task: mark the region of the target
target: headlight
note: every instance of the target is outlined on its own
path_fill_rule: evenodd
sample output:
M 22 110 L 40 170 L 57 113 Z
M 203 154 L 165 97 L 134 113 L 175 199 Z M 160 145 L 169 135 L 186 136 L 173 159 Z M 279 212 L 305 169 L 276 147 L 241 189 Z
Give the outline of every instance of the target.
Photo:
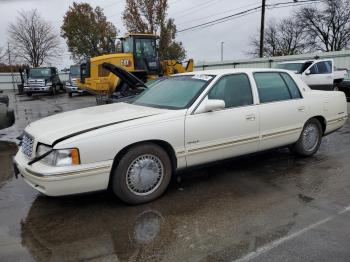
M 47 164 L 51 166 L 62 166 L 79 165 L 80 161 L 79 152 L 77 148 L 73 148 L 71 149 L 60 149 L 54 150 L 48 155 L 41 160 L 40 161 Z M 40 156 L 53 149 L 51 147 L 44 145 L 39 145 L 37 151 L 37 156 Z
M 48 86 L 52 86 L 52 82 L 48 81 L 50 82 L 46 82 L 47 87 Z

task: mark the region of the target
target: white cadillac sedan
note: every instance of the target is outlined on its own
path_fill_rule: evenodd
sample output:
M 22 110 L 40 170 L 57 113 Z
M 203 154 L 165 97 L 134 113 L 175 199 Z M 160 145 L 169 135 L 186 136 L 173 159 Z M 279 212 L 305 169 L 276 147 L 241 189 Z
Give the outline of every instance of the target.
M 297 76 L 288 71 L 267 69 L 229 69 L 227 70 L 213 70 L 176 75 L 155 83 L 128 103 L 118 103 L 82 109 L 51 116 L 32 123 L 25 128 L 21 147 L 15 158 L 15 167 L 27 183 L 37 190 L 49 196 L 56 196 L 110 189 L 122 200 L 130 204 L 138 204 L 153 200 L 162 195 L 168 186 L 171 177 L 177 170 L 192 166 L 273 148 L 287 146 L 296 154 L 302 156 L 310 156 L 316 153 L 324 136 L 342 127 L 348 118 L 345 93 L 333 91 L 313 91 Z

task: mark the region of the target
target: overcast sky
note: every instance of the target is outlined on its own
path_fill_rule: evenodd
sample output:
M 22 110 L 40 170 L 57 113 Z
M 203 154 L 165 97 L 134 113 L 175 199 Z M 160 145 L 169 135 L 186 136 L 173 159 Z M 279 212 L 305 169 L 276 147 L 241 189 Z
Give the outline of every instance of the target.
M 220 48 L 221 42 L 224 42 L 224 60 L 230 60 L 244 58 L 248 57 L 249 45 L 251 37 L 258 32 L 260 25 L 260 11 L 219 24 L 199 30 L 192 30 L 178 34 L 177 39 L 181 41 L 186 49 L 188 57 L 193 58 L 197 61 L 216 61 L 220 60 Z M 169 0 L 168 16 L 175 18 L 175 22 L 179 31 L 183 29 L 226 16 L 259 6 L 261 0 L 179 0 Z M 7 28 L 8 24 L 15 21 L 18 11 L 23 10 L 38 9 L 43 18 L 50 22 L 59 33 L 62 22 L 62 18 L 69 7 L 73 2 L 72 0 L 0 0 L 0 8 L 1 12 L 0 21 L 0 46 L 5 47 L 8 41 L 7 34 Z M 120 36 L 126 33 L 121 17 L 121 14 L 124 9 L 125 0 L 85 0 L 94 7 L 98 5 L 104 8 L 105 13 L 108 18 L 120 31 Z M 293 11 L 293 7 L 282 8 L 267 10 L 266 15 L 266 20 L 275 19 L 286 17 Z M 61 68 L 67 66 L 71 63 L 68 51 L 65 51 L 62 60 L 55 65 Z M 284 2 L 291 2 L 291 0 L 266 0 L 270 4 Z M 62 45 L 67 50 L 64 39 L 61 39 Z

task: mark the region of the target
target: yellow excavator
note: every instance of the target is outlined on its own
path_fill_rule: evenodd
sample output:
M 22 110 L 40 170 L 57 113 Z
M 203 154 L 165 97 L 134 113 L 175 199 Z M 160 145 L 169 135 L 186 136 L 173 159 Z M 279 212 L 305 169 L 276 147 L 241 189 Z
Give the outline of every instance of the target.
M 108 63 L 122 68 L 144 82 L 156 79 L 163 76 L 167 76 L 178 73 L 191 72 L 193 71 L 194 64 L 193 59 L 188 60 L 185 66 L 181 63 L 175 60 L 166 60 L 160 61 L 157 45 L 158 36 L 153 34 L 130 34 L 120 39 L 120 45 L 121 53 L 115 53 L 94 57 L 81 64 L 81 74 L 80 81 L 77 82 L 79 88 L 96 95 L 110 95 L 117 91 L 121 79 L 112 73 L 103 66 L 104 63 Z

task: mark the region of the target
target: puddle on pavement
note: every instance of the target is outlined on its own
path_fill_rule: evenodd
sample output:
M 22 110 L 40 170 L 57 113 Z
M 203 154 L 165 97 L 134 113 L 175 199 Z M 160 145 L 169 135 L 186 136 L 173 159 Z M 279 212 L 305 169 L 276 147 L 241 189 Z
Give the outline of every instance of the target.
M 297 159 L 286 150 L 276 150 L 242 158 L 222 162 L 218 164 L 186 171 L 181 174 L 182 180 L 179 184 L 175 178 L 164 196 L 154 202 L 138 206 L 126 206 L 108 192 L 56 198 L 46 197 L 40 194 L 30 187 L 22 179 L 14 180 L 12 169 L 12 157 L 18 149 L 15 144 L 0 141 L 0 261 L 28 261 L 32 260 L 45 261 L 71 261 L 95 259 L 117 261 L 231 261 L 257 249 L 258 247 L 285 236 L 303 226 L 329 215 L 308 205 L 317 203 L 325 191 L 333 189 L 346 181 L 343 172 L 346 168 L 344 156 L 335 154 L 342 148 L 344 136 L 333 135 L 326 139 L 319 154 L 309 159 Z M 329 165 L 337 167 L 337 172 L 324 168 Z M 42 110 L 33 110 L 32 114 L 41 114 Z M 348 125 L 343 131 L 348 130 Z
M 6 207 L 0 209 L 0 217 L 4 218 L 5 236 L 14 242 L 18 253 L 12 252 L 7 256 L 13 260 L 20 259 L 26 260 L 31 259 L 41 261 L 86 260 L 94 258 L 124 261 L 208 261 L 218 258 L 224 261 L 239 258 L 265 244 L 289 234 L 295 229 L 296 212 L 300 221 L 305 213 L 312 219 L 322 213 L 309 207 L 292 193 L 288 194 L 280 188 L 290 177 L 298 181 L 299 174 L 284 175 L 283 167 L 293 158 L 285 153 L 272 152 L 266 155 L 263 154 L 229 161 L 216 165 L 192 170 L 182 174 L 183 178 L 181 184 L 174 180 L 164 196 L 156 201 L 140 206 L 126 206 L 108 192 L 56 198 L 46 197 L 37 193 L 24 183 L 22 179 L 17 180 L 7 177 L 6 187 L 0 188 L 0 208 L 3 195 L 10 196 Z M 3 161 L 10 163 L 16 147 L 10 144 L 1 144 Z M 270 171 L 269 160 L 272 156 L 277 164 L 277 171 Z M 0 226 L 0 254 L 2 238 Z

